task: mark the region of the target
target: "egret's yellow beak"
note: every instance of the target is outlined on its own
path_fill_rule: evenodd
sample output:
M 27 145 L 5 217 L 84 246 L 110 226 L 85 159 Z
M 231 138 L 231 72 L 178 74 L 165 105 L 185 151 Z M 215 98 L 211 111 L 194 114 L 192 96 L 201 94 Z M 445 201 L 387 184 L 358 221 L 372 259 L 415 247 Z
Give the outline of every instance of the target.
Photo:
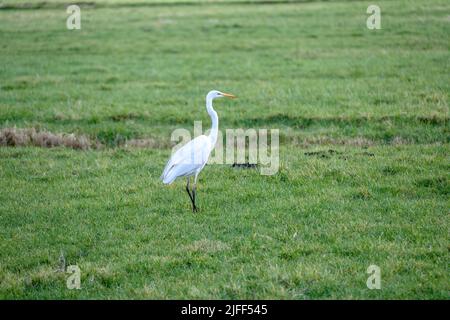
M 238 97 L 234 96 L 236 95 L 226 93 L 222 93 L 223 96 L 229 98 L 233 99 Z

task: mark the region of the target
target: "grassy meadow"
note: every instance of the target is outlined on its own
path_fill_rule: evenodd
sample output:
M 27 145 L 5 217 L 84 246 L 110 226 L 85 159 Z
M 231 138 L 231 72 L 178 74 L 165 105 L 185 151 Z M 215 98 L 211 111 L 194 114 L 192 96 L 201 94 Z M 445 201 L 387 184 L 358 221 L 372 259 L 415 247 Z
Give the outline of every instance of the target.
M 197 1 L 94 0 L 81 5 L 81 30 L 66 30 L 66 1 L 0 0 L 0 299 L 8 299 L 378 299 L 449 299 L 449 181 L 450 3 L 444 0 L 380 1 L 382 30 L 366 29 L 367 1 Z M 183 180 L 166 187 L 158 179 L 171 152 L 170 134 L 179 127 L 193 131 L 194 121 L 202 120 L 204 129 L 211 125 L 203 103 L 207 91 L 214 89 L 234 93 L 239 99 L 214 103 L 222 128 L 280 129 L 280 170 L 273 176 L 262 176 L 257 169 L 238 169 L 226 164 L 208 164 L 200 175 L 198 187 L 198 213 L 192 213 Z M 81 271 L 81 290 L 68 290 L 63 266 L 78 265 Z M 381 290 L 369 290 L 366 285 L 368 265 L 378 265 L 381 270 Z M 64 142 L 67 137 L 81 137 L 86 143 L 79 148 Z M 45 147 L 47 134 L 63 141 L 52 148 Z M 9 136 L 27 131 L 43 140 Z

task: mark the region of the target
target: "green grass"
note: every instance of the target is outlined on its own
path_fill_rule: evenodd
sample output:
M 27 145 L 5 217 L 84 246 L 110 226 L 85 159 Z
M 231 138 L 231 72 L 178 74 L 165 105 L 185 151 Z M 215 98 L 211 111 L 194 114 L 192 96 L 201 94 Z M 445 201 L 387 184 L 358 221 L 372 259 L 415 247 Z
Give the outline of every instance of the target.
M 106 146 L 98 150 L 79 151 L 66 148 L 0 147 L 0 298 L 262 298 L 307 299 L 350 298 L 449 299 L 449 126 L 448 122 L 450 6 L 447 1 L 378 1 L 382 14 L 382 30 L 371 31 L 366 28 L 367 1 L 260 4 L 197 3 L 182 5 L 103 0 L 94 6 L 82 6 L 82 30 L 65 30 L 66 13 L 60 1 L 50 1 L 40 8 L 39 1 L 27 1 L 33 9 L 22 8 L 19 1 L 1 1 L 0 18 L 0 128 L 16 127 L 86 135 Z M 261 176 L 257 170 L 234 169 L 227 165 L 208 165 L 200 176 L 198 190 L 199 214 L 192 214 L 183 181 L 165 188 L 158 179 L 171 148 L 136 149 L 121 146 L 126 139 L 150 138 L 167 147 L 174 128 L 193 129 L 194 120 L 203 120 L 204 128 L 210 125 L 204 106 L 204 96 L 211 88 L 233 93 L 240 99 L 216 103 L 221 128 L 280 128 L 280 170 L 275 176 Z M 67 274 L 57 271 L 62 252 L 68 264 L 77 264 L 81 270 L 81 290 L 66 289 Z M 368 290 L 366 268 L 373 263 L 381 268 L 382 290 Z

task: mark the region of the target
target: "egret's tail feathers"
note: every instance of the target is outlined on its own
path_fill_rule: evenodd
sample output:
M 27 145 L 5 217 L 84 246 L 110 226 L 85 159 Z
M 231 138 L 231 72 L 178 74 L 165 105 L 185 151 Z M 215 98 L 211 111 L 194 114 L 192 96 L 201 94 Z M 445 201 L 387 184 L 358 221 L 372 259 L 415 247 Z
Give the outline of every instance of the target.
M 164 184 L 168 184 L 172 183 L 174 179 L 171 180 L 167 178 L 170 176 L 170 170 L 172 167 L 170 159 L 168 163 L 162 173 L 160 177 Z
M 170 179 L 166 178 L 162 180 L 164 184 L 170 184 L 176 179 Z
M 171 172 L 168 172 L 165 176 L 164 173 L 161 177 L 161 181 L 162 180 L 164 184 L 171 184 L 177 177 L 176 175 Z

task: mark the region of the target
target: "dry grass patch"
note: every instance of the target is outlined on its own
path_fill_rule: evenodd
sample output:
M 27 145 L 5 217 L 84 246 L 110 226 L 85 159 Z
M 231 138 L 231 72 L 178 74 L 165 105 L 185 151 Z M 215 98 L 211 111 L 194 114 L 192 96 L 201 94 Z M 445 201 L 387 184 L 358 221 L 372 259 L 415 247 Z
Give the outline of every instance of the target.
M 99 146 L 98 142 L 94 142 L 84 135 L 77 136 L 73 134 L 59 133 L 56 134 L 48 131 L 38 131 L 33 128 L 28 128 L 22 129 L 13 127 L 15 128 L 4 128 L 0 130 L 0 146 L 10 146 L 14 147 L 19 146 L 35 146 L 49 148 L 61 146 L 76 149 L 86 150 L 92 147 L 97 147 Z
M 21 146 L 34 146 L 48 148 L 57 147 L 61 146 L 78 150 L 97 149 L 104 147 L 98 140 L 93 140 L 85 135 L 76 135 L 72 133 L 54 133 L 47 131 L 40 131 L 34 128 L 17 128 L 6 128 L 0 129 L 0 146 L 18 147 Z M 129 148 L 144 148 L 157 149 L 170 148 L 171 144 L 165 140 L 153 138 L 141 138 L 139 139 L 130 139 L 123 142 L 118 146 Z

